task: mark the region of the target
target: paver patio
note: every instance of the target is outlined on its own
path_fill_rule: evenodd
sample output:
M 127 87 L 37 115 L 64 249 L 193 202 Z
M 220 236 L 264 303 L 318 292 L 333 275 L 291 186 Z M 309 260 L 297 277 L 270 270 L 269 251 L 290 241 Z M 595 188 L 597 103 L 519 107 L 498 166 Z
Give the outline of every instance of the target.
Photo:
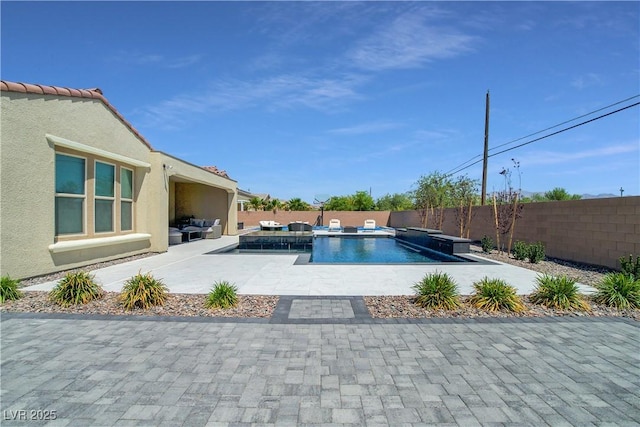
M 241 293 L 279 294 L 281 301 L 270 319 L 187 318 L 16 313 L 2 313 L 0 351 L 2 425 L 19 426 L 35 423 L 34 418 L 55 413 L 55 420 L 37 424 L 65 426 L 166 426 L 335 425 L 356 426 L 595 425 L 640 426 L 640 331 L 638 322 L 622 318 L 420 319 L 372 319 L 360 295 L 409 294 L 413 282 L 434 269 L 450 272 L 464 287 L 479 274 L 505 278 L 523 293 L 530 292 L 535 273 L 507 265 L 445 266 L 295 266 L 291 255 L 207 255 L 234 240 L 223 239 L 183 244 L 167 253 L 94 271 L 98 280 L 107 290 L 119 290 L 124 280 L 141 270 L 163 278 L 172 292 L 207 292 L 215 279 L 235 281 Z M 30 289 L 51 289 L 53 281 Z
M 228 319 L 112 318 L 64 315 L 2 314 L 2 335 L 2 425 L 23 426 L 25 421 L 11 419 L 19 413 L 29 417 L 37 411 L 55 411 L 56 420 L 47 425 L 125 426 L 312 425 L 462 425 L 597 425 L 640 426 L 640 330 L 636 321 L 621 319 L 574 318 L 561 319 L 465 320 L 448 319 L 384 321 L 365 318 L 351 299 L 327 298 L 314 313 L 338 314 L 324 320 L 316 315 L 302 318 L 296 308 L 315 303 L 307 297 L 290 297 L 290 312 L 264 319 L 235 322 Z M 356 322 L 347 310 L 333 312 L 334 308 L 354 307 Z

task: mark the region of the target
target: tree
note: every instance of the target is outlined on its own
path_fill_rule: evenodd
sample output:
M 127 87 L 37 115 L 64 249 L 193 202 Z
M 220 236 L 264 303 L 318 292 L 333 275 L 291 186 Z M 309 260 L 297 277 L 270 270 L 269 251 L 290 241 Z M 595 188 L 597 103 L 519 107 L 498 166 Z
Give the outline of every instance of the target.
M 325 210 L 336 211 L 350 211 L 354 210 L 353 207 L 353 202 L 349 196 L 332 196 L 329 200 L 324 206 Z
M 455 213 L 456 222 L 459 228 L 461 238 L 466 232 L 467 238 L 470 233 L 470 226 L 473 216 L 472 207 L 478 200 L 478 181 L 470 179 L 466 176 L 459 176 L 456 181 L 452 183 L 451 190 L 451 198 L 452 206 L 456 208 Z
M 306 211 L 311 210 L 311 206 L 307 203 L 303 201 L 299 198 L 294 198 L 289 200 L 287 204 L 288 210 L 295 211 Z
M 272 198 L 274 199 L 269 199 L 264 205 L 264 209 L 265 211 L 270 210 L 272 210 L 274 214 L 283 206 L 282 202 L 278 199 L 276 198 Z
M 263 201 L 261 198 L 257 197 L 253 197 L 253 198 L 249 200 L 249 206 L 256 211 L 264 209 L 263 208 Z
M 413 208 L 413 202 L 409 194 L 405 193 L 395 193 L 393 194 L 387 194 L 379 198 L 376 202 L 376 206 L 378 210 L 389 211 L 398 211 L 409 210 Z
M 374 210 L 375 206 L 375 202 L 369 193 L 365 191 L 357 191 L 352 197 L 352 203 L 354 211 L 369 211 Z
M 374 210 L 375 206 L 375 202 L 368 192 L 364 191 L 357 191 L 355 194 L 347 196 L 332 196 L 324 206 L 324 210 L 343 211 L 367 211 Z
M 581 196 L 576 194 L 570 195 L 565 189 L 560 187 L 557 187 L 552 190 L 548 191 L 544 193 L 544 197 L 546 200 L 553 201 L 572 200 L 576 200 L 581 199 Z
M 444 217 L 444 207 L 449 204 L 451 181 L 445 174 L 435 171 L 426 176 L 421 176 L 415 184 L 416 188 L 413 192 L 414 202 L 416 208 L 420 216 L 423 227 L 428 227 L 430 213 L 433 218 L 432 222 L 436 228 L 442 228 L 442 224 Z

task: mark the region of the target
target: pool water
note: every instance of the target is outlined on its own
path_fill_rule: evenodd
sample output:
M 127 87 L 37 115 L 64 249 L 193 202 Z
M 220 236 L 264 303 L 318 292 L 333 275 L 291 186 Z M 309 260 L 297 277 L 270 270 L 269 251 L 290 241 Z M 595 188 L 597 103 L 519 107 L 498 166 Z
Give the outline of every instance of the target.
M 427 249 L 418 250 L 403 244 L 394 238 L 372 237 L 368 238 L 330 237 L 318 237 L 314 239 L 310 263 L 366 263 L 379 264 L 445 262 L 464 262 L 468 260 Z

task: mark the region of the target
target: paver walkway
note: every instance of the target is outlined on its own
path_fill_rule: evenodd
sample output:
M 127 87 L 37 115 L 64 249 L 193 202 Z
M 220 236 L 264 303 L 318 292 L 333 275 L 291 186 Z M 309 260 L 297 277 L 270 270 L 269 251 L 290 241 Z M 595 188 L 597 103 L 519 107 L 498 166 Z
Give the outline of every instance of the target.
M 361 297 L 289 297 L 283 297 L 272 319 L 158 318 L 15 314 L 1 314 L 1 405 L 3 426 L 46 425 L 28 420 L 55 412 L 56 419 L 47 425 L 94 426 L 205 426 L 294 425 L 410 426 L 427 425 L 640 426 L 640 329 L 638 322 L 622 319 L 579 318 L 487 320 L 436 319 L 382 321 L 368 317 Z

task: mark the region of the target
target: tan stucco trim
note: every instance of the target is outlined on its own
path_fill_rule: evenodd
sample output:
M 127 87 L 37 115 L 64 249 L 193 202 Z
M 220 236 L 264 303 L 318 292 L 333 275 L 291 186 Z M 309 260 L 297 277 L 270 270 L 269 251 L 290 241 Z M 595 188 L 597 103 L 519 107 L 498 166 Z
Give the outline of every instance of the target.
M 53 253 L 57 253 L 85 249 L 114 245 L 115 244 L 136 242 L 139 241 L 150 240 L 152 234 L 142 233 L 133 233 L 135 234 L 130 234 L 111 237 L 107 237 L 59 242 L 49 245 L 48 250 Z
M 62 147 L 98 156 L 130 165 L 138 167 L 150 168 L 152 164 L 121 155 L 73 141 L 64 138 L 49 134 L 45 134 L 46 139 L 58 147 Z

